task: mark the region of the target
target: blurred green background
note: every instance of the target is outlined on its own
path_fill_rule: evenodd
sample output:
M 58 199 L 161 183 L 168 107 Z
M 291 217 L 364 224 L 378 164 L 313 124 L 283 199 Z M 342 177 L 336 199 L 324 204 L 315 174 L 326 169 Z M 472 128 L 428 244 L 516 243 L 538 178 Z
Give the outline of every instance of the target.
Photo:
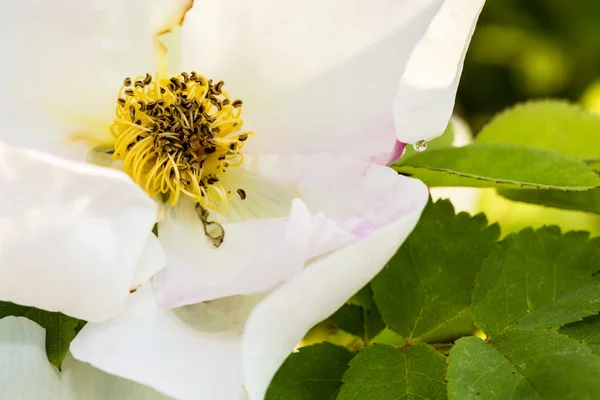
M 465 62 L 464 71 L 458 93 L 457 110 L 476 131 L 495 113 L 510 105 L 530 99 L 554 97 L 584 102 L 586 106 L 599 111 L 600 83 L 600 0 L 487 0 Z
M 463 118 L 475 134 L 498 112 L 517 103 L 533 99 L 550 98 L 566 99 L 581 104 L 592 111 L 600 113 L 600 0 L 487 0 L 479 20 L 466 60 L 458 92 L 455 114 Z M 589 213 L 560 210 L 508 201 L 495 194 L 494 190 L 479 191 L 475 211 L 485 211 L 489 220 L 500 223 L 504 234 L 530 226 L 538 227 L 547 224 L 558 224 L 565 230 L 580 229 L 590 230 L 594 235 L 600 234 L 600 217 Z

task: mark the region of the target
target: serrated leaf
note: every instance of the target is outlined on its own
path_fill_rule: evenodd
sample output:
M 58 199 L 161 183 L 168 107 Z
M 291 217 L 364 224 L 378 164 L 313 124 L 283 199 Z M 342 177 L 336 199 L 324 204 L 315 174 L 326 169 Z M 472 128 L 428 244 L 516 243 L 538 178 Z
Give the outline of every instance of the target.
M 578 342 L 558 333 L 542 330 L 531 330 L 509 329 L 495 336 L 490 344 L 476 337 L 467 337 L 459 340 L 450 352 L 448 372 L 448 396 L 450 400 L 545 399 L 565 400 L 596 399 L 600 398 L 600 359 L 586 347 Z
M 376 302 L 386 324 L 397 333 L 407 338 L 427 341 L 452 339 L 472 331 L 472 322 L 468 312 L 474 278 L 484 259 L 490 252 L 500 233 L 498 225 L 488 226 L 485 216 L 481 214 L 473 217 L 465 213 L 455 214 L 452 204 L 446 200 L 427 205 L 417 226 L 396 254 L 378 276 L 372 282 Z M 459 326 L 454 323 L 466 314 L 466 325 Z
M 377 306 L 373 304 L 370 310 L 356 305 L 348 304 L 343 306 L 330 317 L 330 320 L 340 329 L 346 332 L 359 337 L 366 343 L 379 334 L 385 328 L 385 324 L 382 319 Z
M 593 315 L 600 311 L 600 281 L 596 280 L 585 284 L 581 287 L 572 291 L 568 291 L 558 296 L 551 302 L 544 305 L 527 315 L 516 324 L 517 327 L 534 328 L 547 328 L 559 327 L 571 322 L 580 320 L 585 317 Z
M 568 336 L 586 345 L 596 354 L 600 354 L 600 315 L 594 315 L 583 320 L 564 326 L 558 330 L 560 333 Z
M 513 143 L 528 146 L 532 146 L 557 151 L 575 157 L 583 159 L 600 157 L 600 116 L 594 114 L 577 105 L 567 103 L 562 101 L 536 101 L 518 105 L 503 112 L 494 118 L 477 136 L 476 142 L 481 143 Z
M 322 400 L 335 399 L 341 385 L 343 376 L 354 354 L 345 348 L 327 343 L 322 343 L 302 348 L 296 353 L 291 354 L 277 372 L 268 389 L 264 400 Z
M 7 302 L 0 302 L 0 319 L 9 316 L 20 316 L 25 317 L 35 322 L 46 329 L 46 351 L 48 359 L 55 366 L 60 369 L 62 363 L 68 352 L 70 343 L 75 338 L 78 326 L 82 321 L 65 315 L 58 312 L 51 312 Z
M 484 263 L 476 278 L 471 309 L 477 326 L 490 336 L 516 324 L 530 324 L 534 326 L 558 326 L 578 320 L 600 309 L 592 288 L 579 289 L 592 281 L 600 263 L 600 239 L 588 240 L 587 232 L 571 232 L 561 235 L 559 227 L 545 227 L 535 231 L 529 228 L 515 234 L 511 234 L 496 246 Z
M 478 143 L 468 146 L 425 151 L 403 159 L 392 167 L 399 172 L 422 180 L 429 186 L 505 187 L 510 188 L 536 188 L 569 191 L 581 191 L 593 189 L 600 185 L 600 178 L 581 161 L 573 157 L 549 150 L 506 143 Z
M 567 192 L 540 190 L 526 190 L 504 189 L 499 189 L 497 193 L 511 200 L 535 204 L 564 209 L 600 213 L 600 189 L 595 189 L 583 192 Z
M 445 381 L 446 369 L 446 360 L 444 356 L 428 345 L 418 344 L 409 348 L 404 352 L 390 346 L 378 344 L 371 347 L 363 348 L 358 355 L 350 363 L 350 367 L 344 375 L 343 380 L 343 386 L 336 400 L 371 400 L 422 399 L 439 400 L 446 399 Z

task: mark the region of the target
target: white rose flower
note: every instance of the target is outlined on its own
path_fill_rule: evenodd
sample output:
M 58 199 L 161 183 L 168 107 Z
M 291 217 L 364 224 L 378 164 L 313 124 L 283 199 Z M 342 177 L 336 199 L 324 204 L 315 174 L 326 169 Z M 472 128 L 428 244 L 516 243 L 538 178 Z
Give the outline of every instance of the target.
M 38 244 L 39 257 L 52 256 L 46 265 L 39 260 L 26 276 L 18 273 L 19 257 L 0 254 L 0 260 L 11 278 L 11 291 L 0 285 L 0 298 L 91 319 L 71 345 L 72 356 L 109 373 L 141 383 L 177 399 L 262 399 L 277 368 L 310 327 L 330 315 L 381 270 L 416 224 L 429 192 L 420 181 L 403 177 L 383 165 L 398 157 L 404 144 L 431 139 L 442 132 L 450 116 L 465 52 L 484 0 L 380 0 L 367 4 L 357 0 L 257 1 L 196 1 L 186 14 L 189 2 L 64 0 L 51 2 L 20 0 L 0 4 L 2 47 L 10 63 L 3 64 L 6 79 L 0 83 L 1 115 L 5 123 L 0 139 L 10 144 L 34 148 L 65 157 L 102 163 L 112 154 L 112 167 L 121 168 L 146 192 L 164 202 L 164 217 L 158 223 L 158 236 L 166 254 L 167 266 L 127 299 L 123 310 L 111 319 L 68 304 L 77 301 L 102 308 L 101 301 L 114 293 L 98 287 L 100 294 L 91 300 L 75 284 L 94 286 L 96 282 L 70 278 L 85 261 L 101 272 L 109 266 L 93 258 L 101 247 L 77 250 L 80 258 L 69 258 L 67 237 L 79 237 L 76 229 L 39 239 L 34 228 L 18 242 Z M 140 244 L 128 254 L 127 285 L 142 283 L 163 267 L 159 249 L 143 251 Z M 169 75 L 163 62 L 156 63 L 156 49 L 165 61 L 165 48 L 154 38 L 181 21 L 181 74 Z M 61 292 L 32 301 L 19 290 L 45 291 L 44 281 L 28 287 L 37 270 L 50 269 Z M 113 229 L 115 246 L 130 247 L 131 232 Z M 125 188 L 115 185 L 101 188 L 103 196 L 91 200 L 117 198 Z M 47 249 L 59 242 L 66 251 L 59 260 Z M 72 217 L 96 241 L 95 226 Z M 130 227 L 129 211 L 123 208 L 118 221 Z M 132 279 L 140 254 L 141 279 Z M 48 197 L 62 205 L 60 196 L 49 188 Z M 150 230 L 147 221 L 134 229 Z M 118 289 L 118 302 L 127 295 Z

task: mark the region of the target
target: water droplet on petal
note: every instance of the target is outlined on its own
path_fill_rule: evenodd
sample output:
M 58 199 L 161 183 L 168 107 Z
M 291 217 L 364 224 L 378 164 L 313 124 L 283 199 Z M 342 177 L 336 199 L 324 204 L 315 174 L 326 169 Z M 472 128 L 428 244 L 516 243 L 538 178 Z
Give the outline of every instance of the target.
M 413 144 L 413 148 L 418 152 L 420 152 L 424 151 L 427 147 L 427 142 L 424 140 L 420 140 Z

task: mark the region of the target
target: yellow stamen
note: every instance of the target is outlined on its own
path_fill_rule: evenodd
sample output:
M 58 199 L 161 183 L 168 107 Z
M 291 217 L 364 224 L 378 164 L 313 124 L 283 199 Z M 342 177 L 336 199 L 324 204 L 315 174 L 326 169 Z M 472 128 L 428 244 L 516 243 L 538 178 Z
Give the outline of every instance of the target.
M 244 123 L 240 117 L 242 101 L 232 99 L 222 90 L 223 80 L 216 83 L 194 72 L 184 73 L 175 77 L 154 79 L 150 74 L 133 79 L 127 78 L 120 90 L 116 110 L 116 118 L 110 130 L 115 140 L 113 158 L 123 160 L 125 172 L 150 195 L 165 194 L 172 205 L 176 204 L 182 195 L 190 197 L 202 208 L 225 213 L 234 194 L 224 188 L 219 178 L 227 169 L 242 164 L 243 158 L 242 149 L 246 140 L 252 136 L 252 132 L 238 132 Z M 245 192 L 241 188 L 238 192 L 240 198 L 245 199 Z

